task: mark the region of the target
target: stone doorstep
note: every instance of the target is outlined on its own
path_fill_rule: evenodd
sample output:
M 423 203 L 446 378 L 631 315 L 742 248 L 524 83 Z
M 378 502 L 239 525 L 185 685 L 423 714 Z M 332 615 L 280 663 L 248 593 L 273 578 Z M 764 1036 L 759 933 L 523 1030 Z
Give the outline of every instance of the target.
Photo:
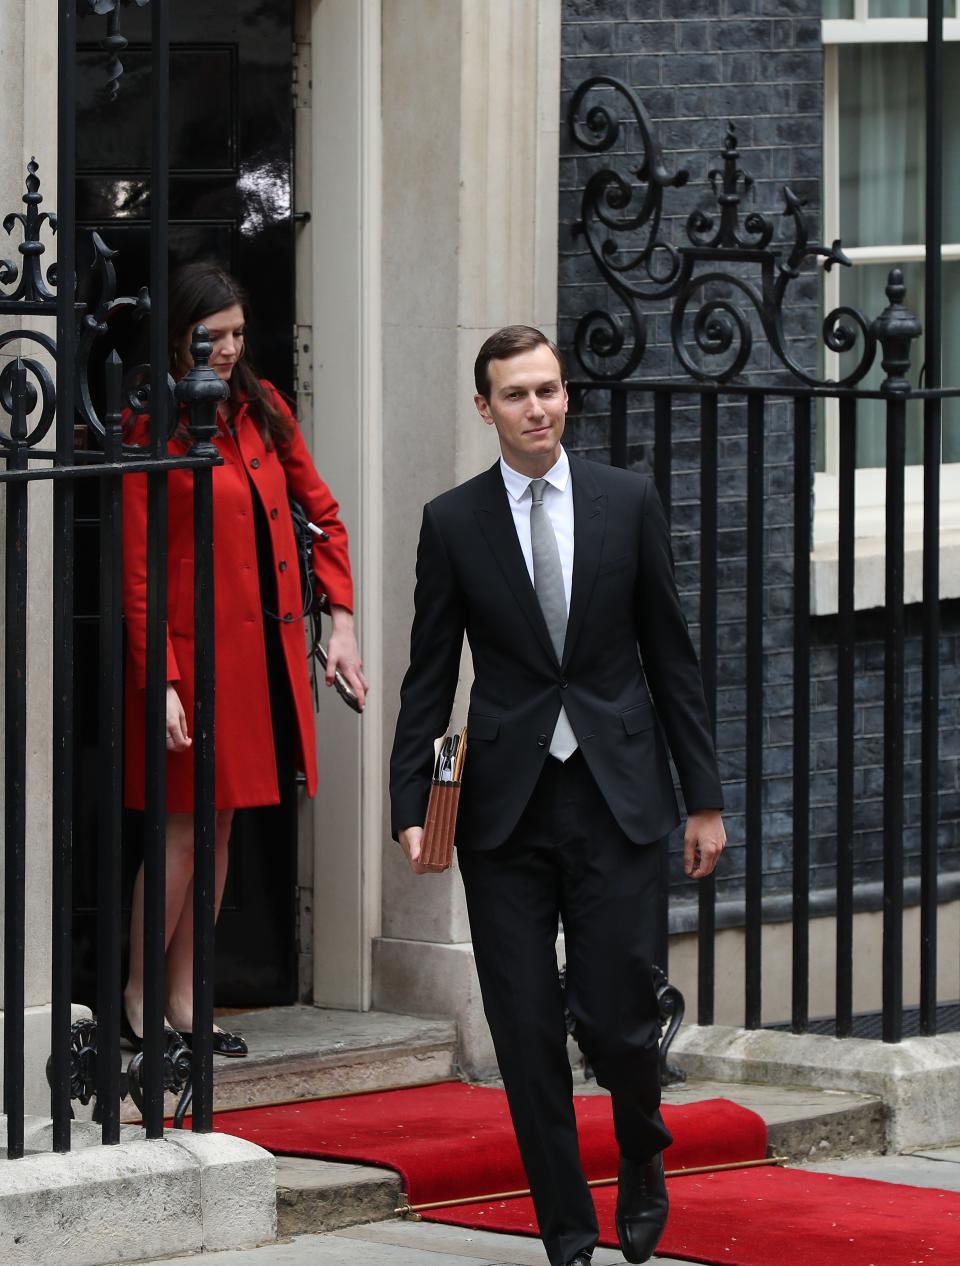
M 689 1025 L 681 1029 L 671 1049 L 671 1058 L 693 1078 L 714 1080 L 726 1084 L 733 1098 L 736 1086 L 743 1082 L 824 1090 L 847 1091 L 880 1099 L 886 1114 L 885 1150 L 894 1152 L 960 1142 L 960 1032 L 910 1039 L 895 1045 L 871 1040 L 726 1027 Z
M 97 1145 L 100 1130 L 88 1123 L 77 1123 L 74 1150 L 65 1154 L 31 1150 L 21 1159 L 0 1164 L 0 1261 L 6 1266 L 111 1266 L 150 1257 L 256 1246 L 276 1239 L 275 1161 L 271 1154 L 247 1141 L 224 1135 L 168 1134 L 163 1140 L 147 1141 L 139 1131 L 124 1130 L 120 1143 L 109 1148 Z M 24 1135 L 28 1148 L 49 1147 L 50 1122 L 31 1118 Z
M 722 1096 L 760 1113 L 768 1124 L 769 1153 L 788 1156 L 792 1162 L 882 1151 L 885 1143 L 885 1111 L 879 1100 L 859 1094 L 754 1085 L 735 1085 L 712 1082 L 692 1082 L 665 1091 L 666 1103 L 682 1104 Z M 393 1170 L 361 1165 L 290 1157 L 277 1157 L 277 1208 L 278 1234 L 284 1236 L 332 1231 L 363 1223 L 394 1218 L 401 1189 L 400 1179 Z M 593 1083 L 575 1085 L 576 1093 L 605 1093 Z
M 456 1023 L 377 1012 L 356 1013 L 305 1006 L 266 1009 L 223 1018 L 224 1025 L 244 1033 L 251 1053 L 243 1059 L 214 1057 L 214 1104 L 217 1111 L 426 1084 L 456 1075 Z M 139 1114 L 129 1099 L 122 1104 L 121 1115 L 124 1122 L 138 1122 Z M 168 1094 L 165 1105 L 166 1115 L 173 1115 L 177 1100 Z

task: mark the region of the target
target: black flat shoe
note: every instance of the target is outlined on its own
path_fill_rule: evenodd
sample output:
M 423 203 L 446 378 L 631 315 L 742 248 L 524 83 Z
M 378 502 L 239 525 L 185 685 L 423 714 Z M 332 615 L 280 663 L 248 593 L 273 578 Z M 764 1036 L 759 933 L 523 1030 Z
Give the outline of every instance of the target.
M 586 1253 L 579 1253 L 576 1257 L 569 1262 L 566 1266 L 591 1266 L 592 1260 L 592 1256 Z
M 652 1257 L 665 1227 L 668 1211 L 668 1199 L 662 1155 L 660 1152 L 647 1163 L 638 1163 L 621 1156 L 618 1196 L 615 1219 L 621 1250 L 629 1263 L 644 1263 Z
M 132 1028 L 127 1014 L 125 1005 L 122 1004 L 120 1015 L 120 1035 L 122 1040 L 137 1053 L 141 1052 L 143 1048 L 143 1042 L 142 1037 L 136 1034 Z
M 241 1034 L 218 1030 L 214 1030 L 212 1037 L 212 1047 L 214 1053 L 230 1057 L 245 1057 L 248 1053 L 248 1046 Z M 192 1045 L 192 1032 L 180 1030 L 180 1036 L 188 1047 Z
M 132 1029 L 124 1004 L 122 1005 L 120 1015 L 120 1037 L 136 1054 L 143 1051 L 143 1038 Z M 164 1025 L 164 1034 L 169 1044 L 169 1038 L 177 1032 L 168 1025 Z

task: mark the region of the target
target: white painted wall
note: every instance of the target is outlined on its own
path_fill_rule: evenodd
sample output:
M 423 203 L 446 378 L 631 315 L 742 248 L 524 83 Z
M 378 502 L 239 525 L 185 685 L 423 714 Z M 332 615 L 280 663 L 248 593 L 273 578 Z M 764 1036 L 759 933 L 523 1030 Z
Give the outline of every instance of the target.
M 51 735 L 49 686 L 51 681 L 52 503 L 51 485 L 30 484 L 27 661 L 28 711 L 27 760 L 27 845 L 26 849 L 27 923 L 25 986 L 27 1009 L 26 1025 L 27 1111 L 47 1111 L 48 1101 L 43 1072 L 49 1047 L 51 832 Z M 5 0 L 0 9 L 0 117 L 3 121 L 3 144 L 0 148 L 0 221 L 9 211 L 21 211 L 27 160 L 37 157 L 44 201 L 40 210 L 55 210 L 57 157 L 56 108 L 57 5 L 54 0 Z M 54 336 L 55 321 L 0 318 L 0 333 L 31 325 Z M 8 236 L 0 231 L 0 257 L 19 263 L 20 225 Z M 54 371 L 48 359 L 28 344 L 11 344 L 0 351 L 0 368 L 20 351 L 39 357 Z M 45 229 L 45 266 L 55 259 L 55 238 Z M 0 492 L 0 537 L 5 529 L 5 494 Z M 6 430 L 10 419 L 0 413 L 0 425 Z M 2 815 L 3 788 L 0 782 L 0 811 Z

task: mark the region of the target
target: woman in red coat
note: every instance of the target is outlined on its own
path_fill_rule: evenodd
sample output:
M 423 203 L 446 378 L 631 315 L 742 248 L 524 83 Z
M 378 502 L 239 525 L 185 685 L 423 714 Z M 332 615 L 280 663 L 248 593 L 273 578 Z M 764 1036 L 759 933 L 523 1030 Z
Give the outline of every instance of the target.
M 328 596 L 332 617 L 326 681 L 330 685 L 338 668 L 363 704 L 367 688 L 354 634 L 352 584 L 346 534 L 335 500 L 317 473 L 293 415 L 275 387 L 256 376 L 244 354 L 248 299 L 239 284 L 215 264 L 186 265 L 173 276 L 170 289 L 171 371 L 178 380 L 193 366 L 189 348 L 196 324 L 206 325 L 213 347 L 209 364 L 231 389 L 218 414 L 219 430 L 214 440 L 224 462 L 213 470 L 214 528 L 216 839 L 216 908 L 218 912 L 227 870 L 227 847 L 235 809 L 279 803 L 278 761 L 292 761 L 305 775 L 308 794 L 314 795 L 317 781 L 313 708 L 308 672 L 299 570 L 288 497 L 297 501 L 329 538 L 315 543 L 313 565 L 320 591 Z M 172 1027 L 189 1034 L 192 1016 L 193 765 L 190 732 L 194 702 L 193 567 L 193 478 L 188 470 L 169 474 L 167 669 L 166 1016 Z M 126 803 L 132 808 L 143 808 L 146 639 L 146 475 L 124 478 L 124 607 L 128 637 L 126 684 Z M 124 994 L 124 1033 L 137 1048 L 142 1035 L 143 868 L 135 881 L 130 938 L 130 970 Z M 245 1055 L 243 1038 L 216 1029 L 213 1048 L 222 1054 Z M 135 417 L 128 426 L 128 440 L 147 443 L 146 420 Z M 169 451 L 181 453 L 188 447 L 185 411 Z

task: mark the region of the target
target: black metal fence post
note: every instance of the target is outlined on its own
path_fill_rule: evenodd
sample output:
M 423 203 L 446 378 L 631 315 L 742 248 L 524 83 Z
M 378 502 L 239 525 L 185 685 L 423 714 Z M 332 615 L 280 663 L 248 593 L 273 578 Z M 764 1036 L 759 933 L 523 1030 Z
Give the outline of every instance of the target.
M 123 762 L 122 723 L 123 714 L 122 537 L 122 474 L 103 476 L 100 482 L 100 612 L 99 624 L 100 682 L 99 700 L 100 764 L 98 863 L 98 896 L 97 1097 L 104 1144 L 118 1144 L 120 1136 L 121 895 Z M 121 458 L 122 364 L 115 350 L 109 355 L 105 369 L 104 459 L 111 464 Z
M 4 822 L 5 837 L 4 872 L 4 1110 L 6 1121 L 8 1158 L 21 1158 L 24 1152 L 25 896 L 26 804 L 26 679 L 28 516 L 28 488 L 26 483 L 13 483 L 7 490 L 5 537 L 5 680 L 4 713 L 5 783 Z M 8 456 L 8 470 L 27 469 L 27 372 L 19 358 L 4 371 L 5 385 L 10 392 L 12 449 Z
M 159 468 L 148 475 L 147 610 L 147 655 L 145 717 L 144 920 L 144 989 L 143 1040 L 144 1122 L 148 1139 L 163 1136 L 163 1079 L 165 980 L 166 751 L 165 716 L 167 682 L 167 471 Z M 150 365 L 150 418 L 152 451 L 155 458 L 166 456 L 168 436 L 168 315 L 167 294 L 169 194 L 168 161 L 169 137 L 169 0 L 152 0 L 151 86 L 152 102 L 152 156 L 150 190 Z
M 213 466 L 207 465 L 194 472 L 194 600 L 195 628 L 207 634 L 195 638 L 194 785 L 194 953 L 192 1043 L 192 1127 L 195 1132 L 212 1131 L 213 1095 L 213 1040 L 216 810 L 215 801 L 214 729 L 215 687 L 213 519 Z M 228 387 L 207 364 L 213 347 L 202 324 L 195 329 L 190 352 L 195 365 L 177 385 L 176 398 L 189 412 L 189 427 L 192 443 L 187 456 L 219 462 L 219 453 L 212 441 L 217 429 L 217 407 L 228 395 Z
M 71 1143 L 70 1044 L 72 981 L 72 908 L 74 680 L 73 664 L 75 551 L 74 534 L 74 482 L 62 478 L 53 488 L 53 606 L 52 895 L 53 917 L 51 996 L 51 1105 L 54 1151 L 67 1152 Z M 59 6 L 58 57 L 58 239 L 56 321 L 57 386 L 56 465 L 70 467 L 74 459 L 76 322 L 75 301 L 76 62 L 77 14 L 76 0 L 62 0 Z
M 891 269 L 886 288 L 888 306 L 871 327 L 883 351 L 882 363 L 887 375 L 882 387 L 887 396 L 885 586 L 885 654 L 883 820 L 883 911 L 882 1034 L 885 1042 L 900 1042 L 903 1030 L 903 904 L 904 855 L 903 838 L 904 814 L 903 791 L 904 767 L 904 524 L 906 436 L 906 398 L 910 390 L 909 371 L 912 343 L 921 333 L 920 323 L 904 305 L 905 289 L 901 269 Z
M 806 1032 L 809 1019 L 810 771 L 810 566 L 812 502 L 812 482 L 811 403 L 808 397 L 799 397 L 794 403 L 794 493 L 793 750 L 793 841 L 792 1018 L 793 1032 Z
M 701 424 L 700 589 L 700 658 L 706 704 L 711 719 L 714 743 L 716 739 L 717 700 L 718 508 L 718 397 L 712 393 L 704 393 L 700 402 Z M 707 1025 L 714 1023 L 715 995 L 715 929 L 716 890 L 715 877 L 711 875 L 699 883 L 698 890 L 698 1024 Z
M 940 475 L 943 402 L 935 395 L 924 400 L 924 479 L 921 779 L 920 1028 L 925 1035 L 937 1032 L 937 969 L 939 809 L 939 658 L 940 622 L 939 601 Z M 926 58 L 926 222 L 925 307 L 925 387 L 936 391 L 942 385 L 942 323 L 943 143 L 943 0 L 929 0 Z
M 765 398 L 759 394 L 750 396 L 747 404 L 747 558 L 746 661 L 746 700 L 747 722 L 745 844 L 746 848 L 745 953 L 745 1028 L 755 1028 L 761 1024 L 762 982 L 762 920 L 763 820 L 762 816 L 764 724 L 763 688 L 764 684 L 763 628 L 764 620 L 764 454 Z
M 848 1036 L 852 1033 L 853 999 L 853 939 L 855 758 L 854 735 L 855 645 L 855 476 L 857 424 L 856 400 L 847 396 L 839 401 L 839 456 L 837 636 L 837 694 L 836 717 L 837 742 L 836 887 L 836 977 L 835 981 L 836 1037 Z

